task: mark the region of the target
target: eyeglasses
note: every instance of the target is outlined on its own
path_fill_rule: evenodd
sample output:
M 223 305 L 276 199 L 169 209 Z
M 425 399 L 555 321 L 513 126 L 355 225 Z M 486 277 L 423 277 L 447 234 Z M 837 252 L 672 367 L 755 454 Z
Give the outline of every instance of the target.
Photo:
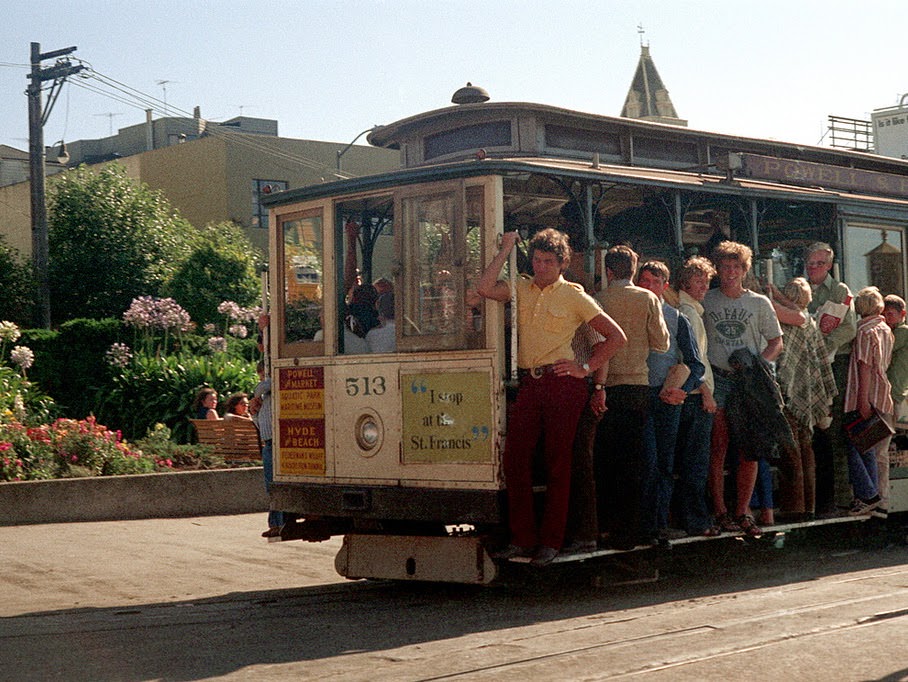
M 824 266 L 828 264 L 828 261 L 823 260 L 825 261 L 810 261 L 806 262 L 806 267 L 814 268 L 816 267 L 820 267 Z

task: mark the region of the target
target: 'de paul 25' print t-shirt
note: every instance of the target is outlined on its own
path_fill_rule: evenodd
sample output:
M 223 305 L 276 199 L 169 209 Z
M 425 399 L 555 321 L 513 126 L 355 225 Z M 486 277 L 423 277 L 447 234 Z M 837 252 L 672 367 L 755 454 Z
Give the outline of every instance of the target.
M 731 370 L 728 360 L 731 354 L 739 348 L 745 348 L 758 355 L 766 345 L 766 341 L 782 336 L 782 331 L 769 299 L 763 295 L 747 290 L 738 298 L 729 298 L 717 288 L 707 292 L 702 303 L 704 309 L 703 318 L 708 340 L 708 355 L 710 364 L 725 370 Z

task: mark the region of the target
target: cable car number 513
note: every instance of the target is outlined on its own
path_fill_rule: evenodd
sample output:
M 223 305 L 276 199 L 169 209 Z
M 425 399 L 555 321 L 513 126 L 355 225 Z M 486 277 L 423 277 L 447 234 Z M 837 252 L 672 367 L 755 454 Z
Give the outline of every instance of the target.
M 386 381 L 384 376 L 377 376 L 375 377 L 351 377 L 346 379 L 346 391 L 347 395 L 353 397 L 358 396 L 381 395 L 386 392 Z

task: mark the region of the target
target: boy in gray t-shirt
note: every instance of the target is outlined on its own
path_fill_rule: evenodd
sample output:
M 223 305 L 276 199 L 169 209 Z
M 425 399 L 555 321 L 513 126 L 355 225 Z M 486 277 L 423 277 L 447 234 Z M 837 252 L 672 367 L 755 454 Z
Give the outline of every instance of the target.
M 769 339 L 774 339 L 782 336 L 782 330 L 768 297 L 744 289 L 737 298 L 729 297 L 718 288 L 707 291 L 702 303 L 704 310 L 704 324 L 708 339 L 708 354 L 710 363 L 714 366 L 727 371 L 731 369 L 728 360 L 731 354 L 739 348 L 745 348 L 756 354 L 761 353 L 766 346 Z
M 750 513 L 749 503 L 754 489 L 758 470 L 758 462 L 746 459 L 737 452 L 736 496 L 735 517 L 730 516 L 724 500 L 724 466 L 729 444 L 728 423 L 725 410 L 726 399 L 735 386 L 730 376 L 729 356 L 737 349 L 745 348 L 769 361 L 775 360 L 782 351 L 782 331 L 771 304 L 767 298 L 744 288 L 743 281 L 751 265 L 752 251 L 745 245 L 725 240 L 715 248 L 712 255 L 717 267 L 720 284 L 719 288 L 707 292 L 703 300 L 704 322 L 708 340 L 708 358 L 714 370 L 715 387 L 714 396 L 718 407 L 713 426 L 708 484 L 716 516 L 716 525 L 723 530 L 744 532 L 754 536 L 762 534 Z

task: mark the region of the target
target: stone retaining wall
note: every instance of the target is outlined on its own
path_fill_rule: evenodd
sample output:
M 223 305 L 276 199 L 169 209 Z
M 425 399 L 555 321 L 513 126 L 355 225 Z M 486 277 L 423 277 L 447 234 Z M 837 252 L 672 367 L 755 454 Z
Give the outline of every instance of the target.
M 237 514 L 267 511 L 269 502 L 264 489 L 262 467 L 235 469 L 37 481 L 0 483 L 0 526 L 55 523 Z

